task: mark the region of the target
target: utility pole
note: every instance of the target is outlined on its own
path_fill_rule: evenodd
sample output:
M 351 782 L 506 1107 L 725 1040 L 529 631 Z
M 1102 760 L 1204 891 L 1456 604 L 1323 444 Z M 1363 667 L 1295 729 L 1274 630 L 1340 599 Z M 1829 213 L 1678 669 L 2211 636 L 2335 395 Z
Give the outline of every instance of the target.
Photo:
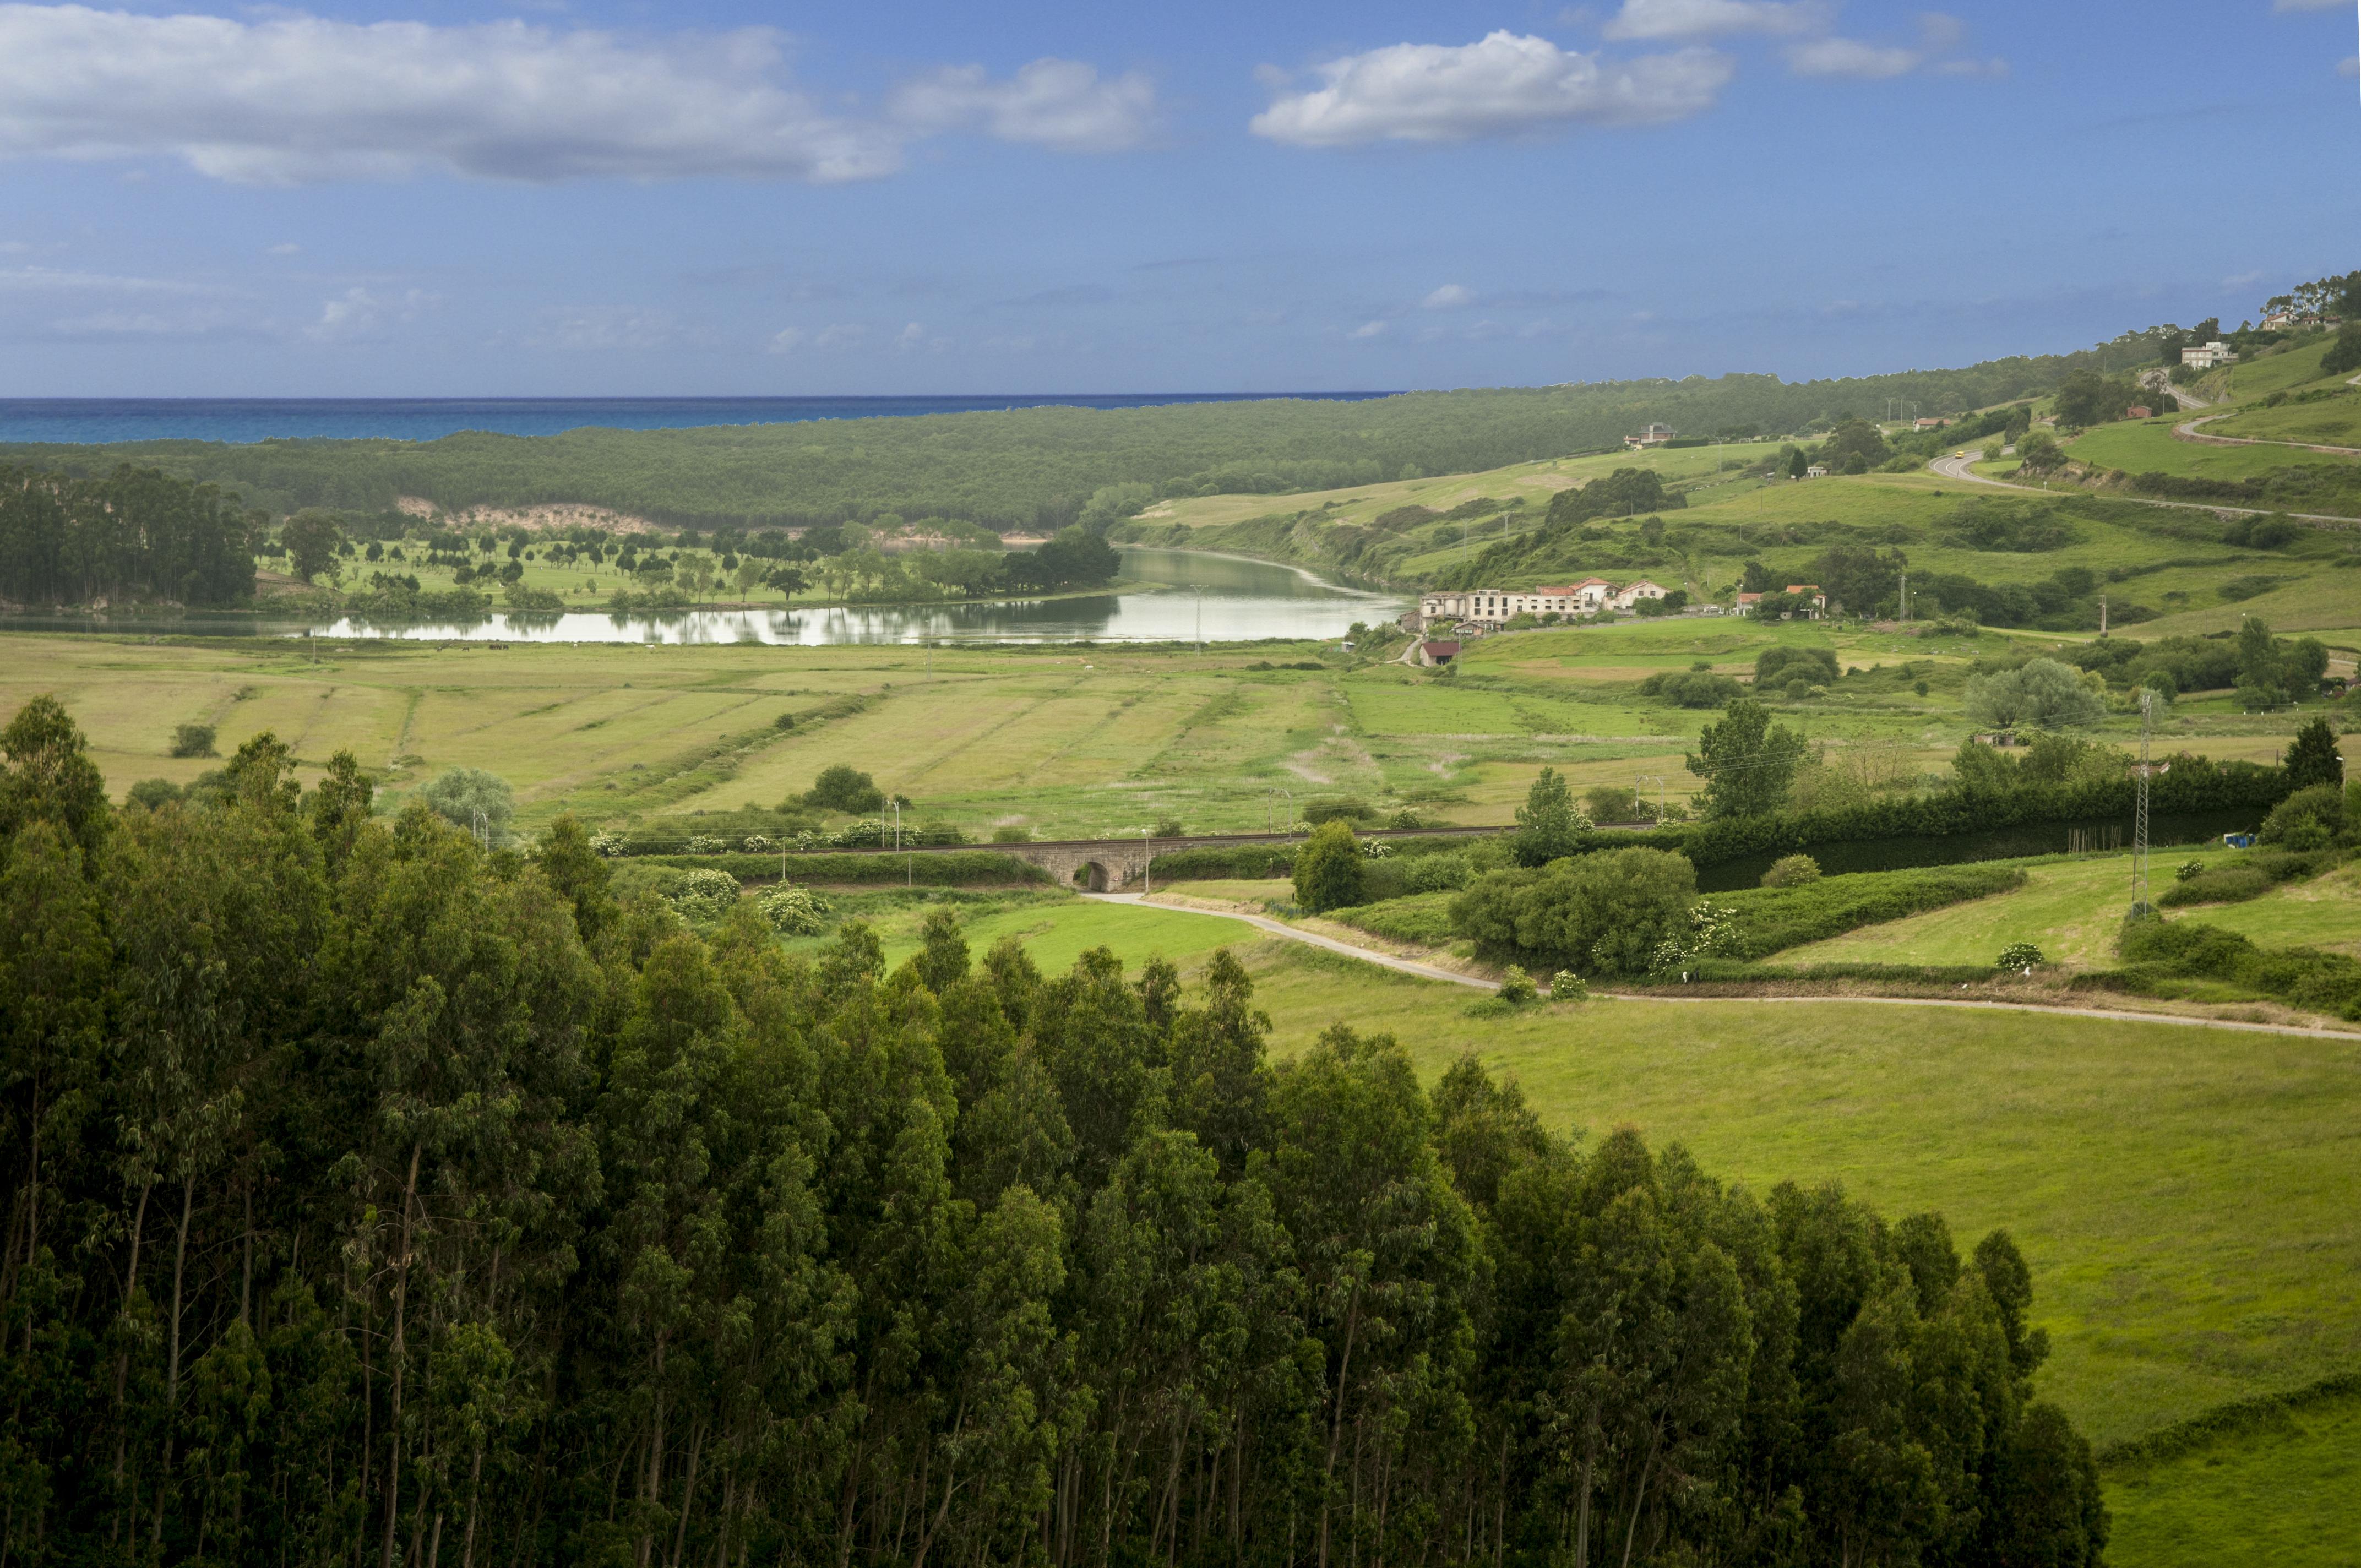
M 2149 899 L 2148 872 L 2150 762 L 2150 742 L 2155 696 L 2153 688 L 2142 687 L 2140 701 L 2142 725 L 2140 759 L 2137 774 L 2133 863 L 2133 897 L 2130 913 L 2133 919 L 2145 919 L 2155 914 Z
M 1152 829 L 1143 829 L 1143 862 L 1142 866 L 1143 897 L 1152 894 L 1151 865 L 1152 861 Z
M 1901 619 L 1905 624 L 1908 620 L 1907 577 L 1906 571 L 1900 573 L 1900 598 Z
M 2099 639 L 2105 640 L 2108 635 L 2108 613 L 2106 597 L 2103 594 L 2100 598 L 2101 620 L 2102 623 L 2099 631 Z
M 1645 784 L 1654 782 L 1659 785 L 1659 810 L 1656 821 L 1658 827 L 1663 826 L 1665 814 L 1666 785 L 1664 775 L 1639 775 L 1635 780 L 1635 806 Z

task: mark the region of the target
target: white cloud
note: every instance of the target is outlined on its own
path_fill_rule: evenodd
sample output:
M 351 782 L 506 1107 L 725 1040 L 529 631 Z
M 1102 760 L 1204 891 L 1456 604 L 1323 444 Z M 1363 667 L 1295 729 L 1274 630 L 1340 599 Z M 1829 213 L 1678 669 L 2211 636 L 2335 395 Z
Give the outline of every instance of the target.
M 2009 74 L 2008 62 L 1998 58 L 1983 60 L 1949 57 L 1966 39 L 1967 27 L 1959 18 L 1940 12 L 1926 12 L 1918 16 L 1921 42 L 1917 47 L 1876 44 L 1840 37 L 1818 38 L 1790 46 L 1785 52 L 1791 70 L 1800 76 L 1887 81 L 1926 68 L 1942 75 L 1998 78 Z
M 1382 335 L 1389 330 L 1389 323 L 1382 320 L 1371 320 L 1350 331 L 1346 335 L 1352 340 L 1360 341 L 1374 339 Z
M 391 298 L 379 296 L 357 285 L 324 302 L 319 317 L 304 330 L 304 335 L 314 342 L 330 343 L 374 336 L 390 323 L 407 323 L 439 302 L 439 297 L 413 289 Z
M 790 354 L 807 341 L 807 334 L 798 328 L 789 327 L 781 330 L 772 337 L 766 346 L 766 351 L 775 355 Z
M 2259 270 L 2251 270 L 2246 272 L 2224 278 L 2221 283 L 2225 291 L 2236 292 L 2245 291 L 2263 280 L 2266 274 Z
M 1138 71 L 1104 79 L 1088 63 L 1045 58 L 1023 67 L 1007 82 L 993 82 L 981 66 L 950 67 L 901 86 L 890 96 L 889 111 L 895 121 L 923 131 L 975 128 L 1002 140 L 1081 152 L 1119 151 L 1139 145 L 1153 126 L 1156 88 Z
M 206 286 L 180 280 L 114 275 L 31 266 L 0 269 L 0 291 L 36 292 L 80 291 L 135 294 L 198 295 L 219 291 Z
M 1305 147 L 1345 147 L 1383 141 L 1441 142 L 1533 133 L 1572 124 L 1619 125 L 1654 123 L 1682 118 L 1709 108 L 1732 74 L 1730 61 L 1714 51 L 1698 48 L 1619 62 L 1561 49 L 1546 39 L 1501 30 L 1466 46 L 1395 45 L 1323 63 L 1316 68 L 1322 87 L 1281 95 L 1250 124 L 1256 135 Z
M 299 254 L 302 248 L 299 245 L 290 242 L 285 242 L 267 247 L 267 254 L 277 256 L 291 256 Z
M 815 345 L 823 349 L 851 346 L 865 339 L 868 328 L 857 323 L 835 323 L 822 330 L 815 339 Z
M 1880 46 L 1844 38 L 1827 38 L 1792 46 L 1786 52 L 1790 67 L 1799 75 L 1817 77 L 1842 77 L 1861 80 L 1884 80 L 1907 74 L 1923 62 L 1924 55 L 1916 49 L 1896 46 Z
M 637 37 L 504 21 L 449 26 L 408 21 L 363 24 L 262 10 L 253 21 L 197 15 L 147 16 L 81 6 L 0 3 L 0 155 L 90 159 L 170 158 L 219 180 L 269 184 L 442 173 L 534 182 L 587 178 L 664 179 L 720 176 L 840 182 L 892 173 L 910 139 L 934 130 L 972 126 L 988 134 L 1051 147 L 1100 146 L 1113 134 L 1137 140 L 1154 88 L 1137 74 L 1102 82 L 1089 65 L 1043 60 L 1000 84 L 974 70 L 941 73 L 907 91 L 919 119 L 859 115 L 828 106 L 786 79 L 784 37 L 770 28 Z
M 1832 6 L 1814 0 L 1625 0 L 1620 12 L 1605 25 L 1605 37 L 1615 39 L 1690 39 L 1727 34 L 1763 34 L 1789 35 L 1820 30 L 1832 20 Z
M 1452 283 L 1439 287 L 1427 295 L 1422 302 L 1423 308 L 1431 310 L 1443 310 L 1462 307 L 1474 302 L 1475 293 L 1461 284 Z

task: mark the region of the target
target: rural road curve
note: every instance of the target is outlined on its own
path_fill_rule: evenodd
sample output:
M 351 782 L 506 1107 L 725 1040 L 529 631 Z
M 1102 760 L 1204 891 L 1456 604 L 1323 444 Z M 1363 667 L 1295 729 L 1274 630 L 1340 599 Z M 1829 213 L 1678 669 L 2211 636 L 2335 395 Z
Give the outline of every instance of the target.
M 1978 455 L 1972 451 L 1966 456 L 1943 455 L 1931 460 L 1929 469 L 1940 477 L 2027 494 L 2058 494 L 2038 487 L 2019 485 L 1977 474 L 1971 470 Z M 2207 510 L 2218 515 L 2272 516 L 2268 509 L 2251 509 L 2210 502 L 2169 500 L 2140 497 L 2121 496 L 2114 498 L 2149 506 Z M 2287 513 L 2293 519 L 2345 527 L 2352 527 L 2361 519 L 2330 514 Z M 2235 444 L 2248 444 L 2237 438 L 2199 436 L 2192 439 Z M 2361 449 L 2316 448 L 2323 451 L 2358 453 Z
M 1982 1010 L 2187 1026 L 2330 1039 L 2361 1040 L 2361 1033 L 2330 1028 L 2202 1018 L 2113 1009 L 2081 1008 L 1990 1001 L 1846 995 L 1728 998 L 1599 992 L 1593 995 L 1616 1000 L 1678 1004 L 1741 1000 L 1749 1003 L 1853 1004 Z M 1365 948 L 1263 916 L 1240 913 L 1192 910 L 1179 905 L 1146 905 L 1142 894 L 1084 894 L 1082 897 L 1112 904 L 1180 909 L 1238 921 L 1275 936 L 1409 974 L 1490 992 L 1499 990 L 1498 983 Z
M 2178 423 L 2173 430 L 2174 439 L 2199 444 L 2229 446 L 2271 445 L 2326 454 L 2361 455 L 2361 447 L 2299 443 L 2202 433 L 2200 427 L 2214 421 L 2231 416 L 2227 412 L 2212 414 Z

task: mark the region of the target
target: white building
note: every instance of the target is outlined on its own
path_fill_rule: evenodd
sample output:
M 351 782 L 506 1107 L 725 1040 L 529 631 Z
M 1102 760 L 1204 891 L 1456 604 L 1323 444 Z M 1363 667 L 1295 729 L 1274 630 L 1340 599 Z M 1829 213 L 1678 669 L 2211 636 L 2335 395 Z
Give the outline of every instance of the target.
M 1668 425 L 1659 422 L 1651 422 L 1639 435 L 1627 435 L 1624 439 L 1627 447 L 1637 449 L 1666 444 L 1675 438 L 1675 430 Z
M 2180 353 L 2183 366 L 2207 370 L 2235 362 L 2237 356 L 2219 340 L 2203 345 L 2184 347 Z
M 1644 578 L 1633 582 L 1616 593 L 1610 602 L 1617 610 L 1631 610 L 1642 599 L 1664 599 L 1668 590 L 1650 580 Z
M 1421 596 L 1420 614 L 1427 625 L 1450 621 L 1496 630 L 1519 615 L 1571 617 L 1597 613 L 1614 603 L 1616 590 L 1604 579 L 1593 577 L 1577 584 L 1518 590 L 1485 588 L 1433 591 Z M 1664 592 L 1651 584 L 1656 598 Z

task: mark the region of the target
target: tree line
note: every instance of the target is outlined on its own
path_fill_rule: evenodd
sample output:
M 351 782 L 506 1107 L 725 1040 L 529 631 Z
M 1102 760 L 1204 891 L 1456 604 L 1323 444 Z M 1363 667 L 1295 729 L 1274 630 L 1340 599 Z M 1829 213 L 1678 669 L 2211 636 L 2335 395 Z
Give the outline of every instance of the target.
M 467 432 L 427 443 L 313 440 L 239 444 L 187 442 L 0 447 L 0 455 L 90 473 L 128 459 L 234 488 L 279 516 L 310 506 L 368 514 L 390 512 L 400 497 L 424 497 L 446 510 L 572 502 L 609 507 L 672 526 L 818 525 L 897 514 L 1050 532 L 1077 521 L 1107 522 L 1165 495 L 1301 491 L 1428 474 L 1477 471 L 1535 459 L 1619 448 L 1624 435 L 1654 420 L 1692 431 L 1750 425 L 1780 432 L 1881 409 L 1891 398 L 1915 399 L 1929 410 L 1965 411 L 2046 391 L 2078 367 L 2110 372 L 2154 357 L 2153 337 L 2133 333 L 2075 355 L 2008 357 L 1959 369 L 1789 383 L 1769 374 L 1606 382 L 1545 388 L 1411 393 L 1364 400 L 1276 400 L 1106 411 L 1067 408 L 644 432 L 589 429 L 534 439 Z
M 0 465 L 0 598 L 20 603 L 85 604 L 98 598 L 165 601 L 188 606 L 218 607 L 251 598 L 255 574 L 250 553 L 261 523 L 215 486 L 167 476 L 157 469 L 117 465 L 100 476 L 84 477 L 17 465 Z
M 0 1270 L 0 1555 L 30 1563 L 620 1564 L 1598 1563 L 2093 1563 L 2106 1530 L 2087 1445 L 2029 1384 L 2045 1351 L 2025 1259 L 2000 1231 L 1961 1254 L 1934 1213 L 1888 1223 L 1831 1183 L 1752 1194 L 1627 1129 L 1589 1140 L 1551 1126 L 1471 1058 L 1423 1090 L 1401 1045 L 1340 1026 L 1277 1063 L 1246 971 L 1220 955 L 1192 992 L 1160 961 L 1130 975 L 1104 949 L 1048 978 L 1010 941 L 977 960 L 946 911 L 897 968 L 858 922 L 813 958 L 789 957 L 752 900 L 694 929 L 660 901 L 617 899 L 583 830 L 562 819 L 536 847 L 491 849 L 419 806 L 386 821 L 348 754 L 305 791 L 269 735 L 245 745 L 204 799 L 115 810 L 64 710 L 40 698 L 0 733 L 0 980 L 7 1239 Z

